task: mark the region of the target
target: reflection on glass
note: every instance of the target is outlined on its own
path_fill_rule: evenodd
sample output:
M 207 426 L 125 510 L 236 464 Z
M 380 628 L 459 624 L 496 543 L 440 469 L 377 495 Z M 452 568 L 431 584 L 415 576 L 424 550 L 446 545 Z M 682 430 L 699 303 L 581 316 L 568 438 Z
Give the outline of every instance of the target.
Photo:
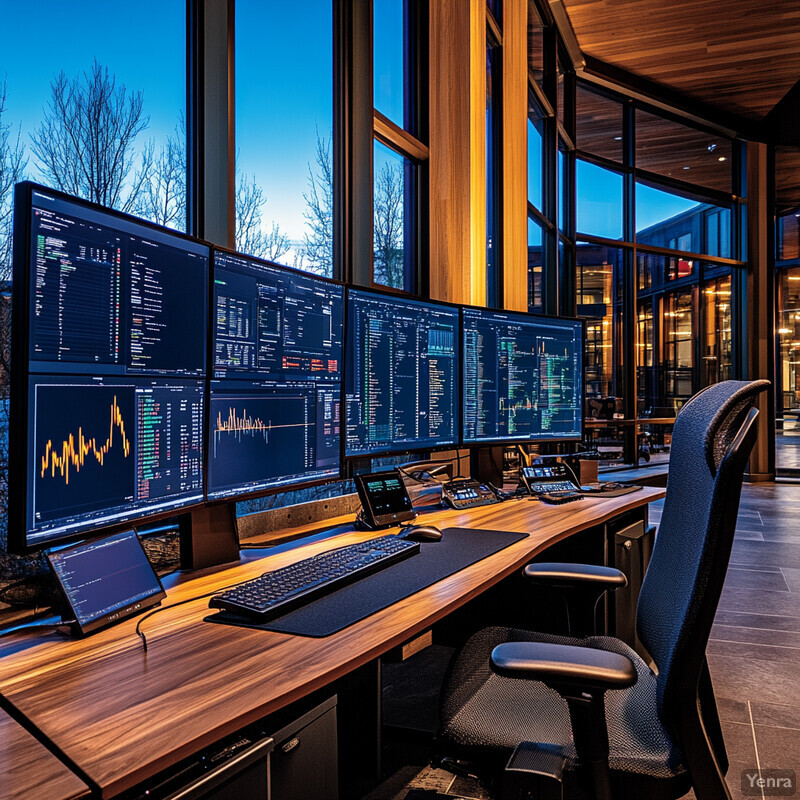
M 541 88 L 543 85 L 543 65 L 544 61 L 543 32 L 543 26 L 537 9 L 534 0 L 528 0 L 528 65 L 534 79 Z
M 777 259 L 783 261 L 800 259 L 800 207 L 783 213 L 778 216 L 777 237 Z
M 706 386 L 732 378 L 732 326 L 731 303 L 731 275 L 708 281 L 701 288 L 701 300 L 703 307 L 704 334 L 701 353 L 702 385 Z
M 638 243 L 696 253 L 700 252 L 719 257 L 731 257 L 731 209 L 697 201 L 638 182 L 636 186 L 636 234 Z
M 619 162 L 623 160 L 622 123 L 622 104 L 578 85 L 576 89 L 576 123 L 577 149 Z
M 638 281 L 637 286 L 639 291 L 657 287 L 670 282 L 690 277 L 694 274 L 695 263 L 693 259 L 676 256 L 666 256 L 639 251 L 637 255 L 637 269 Z
M 777 325 L 778 344 L 776 377 L 776 461 L 778 469 L 785 473 L 789 471 L 795 473 L 800 466 L 800 268 L 795 267 L 779 271 L 777 278 L 779 287 Z
M 585 361 L 585 392 L 587 397 L 596 398 L 615 397 L 613 337 L 614 330 L 613 319 L 614 312 L 613 295 L 614 274 L 622 262 L 622 251 L 617 248 L 611 248 L 585 243 L 577 243 L 577 316 L 587 318 Z
M 236 177 L 236 248 L 246 253 L 329 276 L 333 270 L 333 219 L 332 0 L 305 0 L 292 4 L 269 4 L 254 0 L 238 0 L 236 7 L 236 136 L 237 154 Z M 269 38 L 269 46 L 265 48 L 265 31 L 281 32 Z M 160 11 L 150 18 L 159 19 Z
M 498 307 L 500 303 L 499 289 L 500 285 L 500 209 L 501 173 L 500 169 L 501 127 L 501 66 L 502 50 L 490 36 L 487 40 L 486 60 L 486 245 L 487 306 Z
M 543 116 L 532 96 L 529 101 L 527 154 L 528 178 L 528 201 L 538 209 L 542 210 L 543 182 L 542 155 L 543 139 Z
M 405 27 L 404 4 L 403 0 L 376 0 L 373 4 L 373 23 L 374 39 L 373 54 L 374 84 L 374 107 L 401 128 L 406 128 L 405 108 L 404 51 Z
M 665 296 L 662 302 L 663 312 L 663 331 L 665 378 L 665 406 L 678 410 L 693 392 L 694 342 L 694 315 L 691 290 L 671 293 Z
M 567 223 L 567 211 L 569 199 L 569 195 L 566 190 L 568 186 L 566 171 L 566 155 L 560 144 L 557 155 L 558 183 L 558 194 L 559 198 L 558 207 L 558 217 L 557 222 L 559 231 L 566 231 Z
M 620 174 L 579 159 L 576 163 L 577 220 L 576 227 L 579 232 L 621 241 L 623 233 L 622 199 L 623 187 L 623 178 Z
M 374 214 L 373 279 L 375 283 L 409 291 L 412 289 L 412 272 L 410 262 L 410 250 L 407 246 L 408 233 L 406 229 L 406 221 L 411 217 L 405 212 L 410 200 L 410 180 L 414 165 L 409 160 L 375 140 L 374 147 L 374 189 L 373 204 Z
M 534 219 L 528 219 L 528 311 L 534 313 L 543 313 L 543 235 L 541 226 Z
M 636 168 L 721 191 L 730 192 L 732 187 L 732 144 L 730 140 L 716 134 L 707 133 L 638 109 L 636 113 Z

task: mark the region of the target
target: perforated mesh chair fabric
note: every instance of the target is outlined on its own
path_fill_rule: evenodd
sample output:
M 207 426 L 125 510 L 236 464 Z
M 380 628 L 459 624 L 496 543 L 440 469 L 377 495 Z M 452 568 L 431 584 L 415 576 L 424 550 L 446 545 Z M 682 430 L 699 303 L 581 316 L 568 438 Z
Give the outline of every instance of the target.
M 491 671 L 490 654 L 499 643 L 518 641 L 557 643 L 600 648 L 627 656 L 636 666 L 638 681 L 632 688 L 605 693 L 612 785 L 622 788 L 623 797 L 647 798 L 678 797 L 687 791 L 698 762 L 691 746 L 682 756 L 680 731 L 694 729 L 674 722 L 682 715 L 697 715 L 697 695 L 708 637 L 730 555 L 744 469 L 755 435 L 748 414 L 758 394 L 769 385 L 767 381 L 744 382 L 726 381 L 699 392 L 679 411 L 673 431 L 668 487 L 662 519 L 637 608 L 637 632 L 656 663 L 657 675 L 625 643 L 610 637 L 561 637 L 502 627 L 487 628 L 473 635 L 453 660 L 442 691 L 440 749 L 500 764 L 521 741 L 558 745 L 568 757 L 575 759 L 567 701 L 540 682 L 502 677 Z M 713 778 L 704 797 L 728 797 L 722 777 Z M 701 742 L 710 753 L 711 744 L 705 736 Z M 724 745 L 716 759 L 724 762 Z
M 640 593 L 637 609 L 637 633 L 658 667 L 658 708 L 664 722 L 670 727 L 671 713 L 670 702 L 676 702 L 677 685 L 689 667 L 687 660 L 697 661 L 697 653 L 704 653 L 732 546 L 744 467 L 748 453 L 739 453 L 736 464 L 724 458 L 756 396 L 768 386 L 768 381 L 727 381 L 704 389 L 689 400 L 677 416 L 673 431 L 667 492 L 660 524 L 650 563 Z M 701 608 L 707 611 L 701 624 L 699 616 Z
M 488 750 L 497 761 L 504 760 L 520 741 L 531 741 L 558 745 L 568 757 L 575 758 L 567 703 L 557 692 L 536 681 L 500 677 L 491 670 L 489 656 L 496 645 L 511 641 L 529 641 L 592 647 L 624 655 L 632 660 L 637 670 L 637 682 L 630 689 L 606 693 L 606 713 L 610 743 L 610 766 L 613 771 L 651 775 L 666 779 L 680 776 L 684 771 L 679 752 L 659 721 L 656 709 L 655 676 L 633 650 L 614 637 L 562 637 L 503 627 L 491 627 L 480 631 L 470 638 L 452 665 L 443 689 L 441 740 L 450 744 L 461 752 Z

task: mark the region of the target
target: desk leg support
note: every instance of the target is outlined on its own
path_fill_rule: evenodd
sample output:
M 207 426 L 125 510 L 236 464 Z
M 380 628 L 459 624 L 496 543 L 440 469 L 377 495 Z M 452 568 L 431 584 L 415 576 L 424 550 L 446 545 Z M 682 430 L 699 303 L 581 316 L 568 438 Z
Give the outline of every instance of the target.
M 339 751 L 340 800 L 353 800 L 362 796 L 377 785 L 381 778 L 381 679 L 380 660 L 374 660 L 344 678 L 337 686 L 338 704 L 337 708 Z

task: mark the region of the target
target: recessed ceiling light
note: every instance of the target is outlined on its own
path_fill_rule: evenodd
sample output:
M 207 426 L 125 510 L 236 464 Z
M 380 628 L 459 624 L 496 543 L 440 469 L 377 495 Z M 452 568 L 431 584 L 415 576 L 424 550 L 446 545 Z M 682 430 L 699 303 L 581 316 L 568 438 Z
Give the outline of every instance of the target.
M 616 141 L 620 141 L 622 140 L 622 136 L 615 136 L 614 139 Z
M 707 148 L 709 152 L 715 152 L 713 151 L 717 149 L 717 144 L 715 143 L 713 143 L 707 146 L 709 147 Z
M 690 170 L 691 167 L 689 166 L 685 166 L 684 165 L 683 170 Z
M 723 156 L 720 156 L 718 159 L 719 162 L 723 162 L 727 161 L 727 157 Z

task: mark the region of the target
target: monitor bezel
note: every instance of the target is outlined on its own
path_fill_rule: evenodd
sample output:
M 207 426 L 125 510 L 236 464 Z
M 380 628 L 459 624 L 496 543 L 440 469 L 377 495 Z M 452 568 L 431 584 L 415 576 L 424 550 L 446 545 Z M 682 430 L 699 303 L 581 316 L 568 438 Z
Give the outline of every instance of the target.
M 417 447 L 403 445 L 399 447 L 379 450 L 353 455 L 347 454 L 346 437 L 346 377 L 348 358 L 343 358 L 345 369 L 342 382 L 342 403 L 343 420 L 341 441 L 342 455 L 342 464 L 359 460 L 425 452 L 429 453 L 458 450 L 461 444 L 462 404 L 458 395 L 456 399 L 456 432 L 452 442 L 440 445 L 421 445 Z M 349 297 L 351 292 L 358 292 L 362 294 L 369 294 L 388 299 L 392 302 L 408 302 L 418 305 L 432 305 L 455 310 L 457 317 L 457 327 L 458 345 L 461 349 L 461 332 L 463 323 L 460 304 L 426 298 L 417 298 L 395 291 L 381 290 L 370 287 L 353 286 L 347 285 L 346 292 L 344 318 L 344 353 L 347 347 L 349 331 Z M 456 361 L 456 383 L 457 391 L 463 372 L 463 352 L 459 351 Z
M 214 281 L 217 252 L 247 260 L 292 275 L 341 287 L 342 291 L 342 357 L 340 361 L 340 432 L 338 474 L 310 480 L 299 479 L 295 482 L 251 490 L 244 490 L 221 497 L 209 497 L 208 488 L 210 448 L 206 446 L 204 466 L 204 504 L 208 506 L 248 501 L 283 493 L 321 486 L 341 481 L 344 476 L 342 453 L 343 444 L 342 431 L 344 388 L 344 358 L 346 315 L 346 299 L 347 285 L 344 281 L 276 263 L 272 261 L 238 251 L 224 246 L 212 245 L 209 275 L 210 285 L 208 336 L 208 368 L 206 378 L 206 400 L 204 416 L 204 435 L 207 446 L 210 421 L 211 382 L 215 380 L 240 381 L 244 384 L 262 381 L 280 383 L 287 382 L 278 379 L 255 378 L 251 375 L 238 377 L 232 376 L 218 379 L 213 377 L 214 341 Z
M 15 184 L 12 264 L 11 333 L 10 351 L 11 355 L 9 417 L 15 424 L 9 426 L 8 552 L 23 555 L 75 542 L 96 535 L 109 535 L 133 528 L 141 522 L 154 522 L 188 512 L 203 505 L 205 494 L 205 473 L 200 500 L 149 514 L 145 512 L 132 518 L 68 533 L 57 533 L 46 540 L 30 543 L 27 531 L 26 500 L 29 484 L 27 442 L 29 422 L 29 378 L 40 374 L 44 377 L 58 373 L 32 373 L 29 368 L 31 279 L 29 257 L 31 242 L 31 212 L 33 193 L 38 192 L 174 237 L 208 248 L 208 262 L 206 286 L 207 319 L 210 311 L 211 244 L 204 240 L 101 205 L 31 181 Z M 207 414 L 208 367 L 208 336 L 206 342 L 205 374 L 196 376 L 138 375 L 130 377 L 202 383 L 204 387 L 204 415 Z M 93 373 L 88 372 L 75 375 L 90 378 Z
M 573 317 L 562 315 L 545 315 L 536 313 L 463 304 L 461 308 L 461 340 L 462 376 L 464 372 L 464 345 L 463 338 L 465 330 L 464 319 L 464 311 L 476 311 L 491 314 L 524 317 L 534 322 L 538 320 L 547 321 L 561 321 L 580 324 L 581 330 L 581 364 L 580 387 L 582 398 L 584 393 L 586 361 L 585 355 L 586 335 L 586 319 L 581 317 Z M 581 431 L 579 436 L 569 437 L 564 436 L 486 439 L 478 441 L 466 439 L 464 435 L 464 401 L 462 384 L 459 404 L 461 413 L 460 430 L 460 446 L 465 448 L 507 446 L 530 444 L 577 443 L 584 441 L 586 430 L 586 416 L 583 400 L 581 404 Z

